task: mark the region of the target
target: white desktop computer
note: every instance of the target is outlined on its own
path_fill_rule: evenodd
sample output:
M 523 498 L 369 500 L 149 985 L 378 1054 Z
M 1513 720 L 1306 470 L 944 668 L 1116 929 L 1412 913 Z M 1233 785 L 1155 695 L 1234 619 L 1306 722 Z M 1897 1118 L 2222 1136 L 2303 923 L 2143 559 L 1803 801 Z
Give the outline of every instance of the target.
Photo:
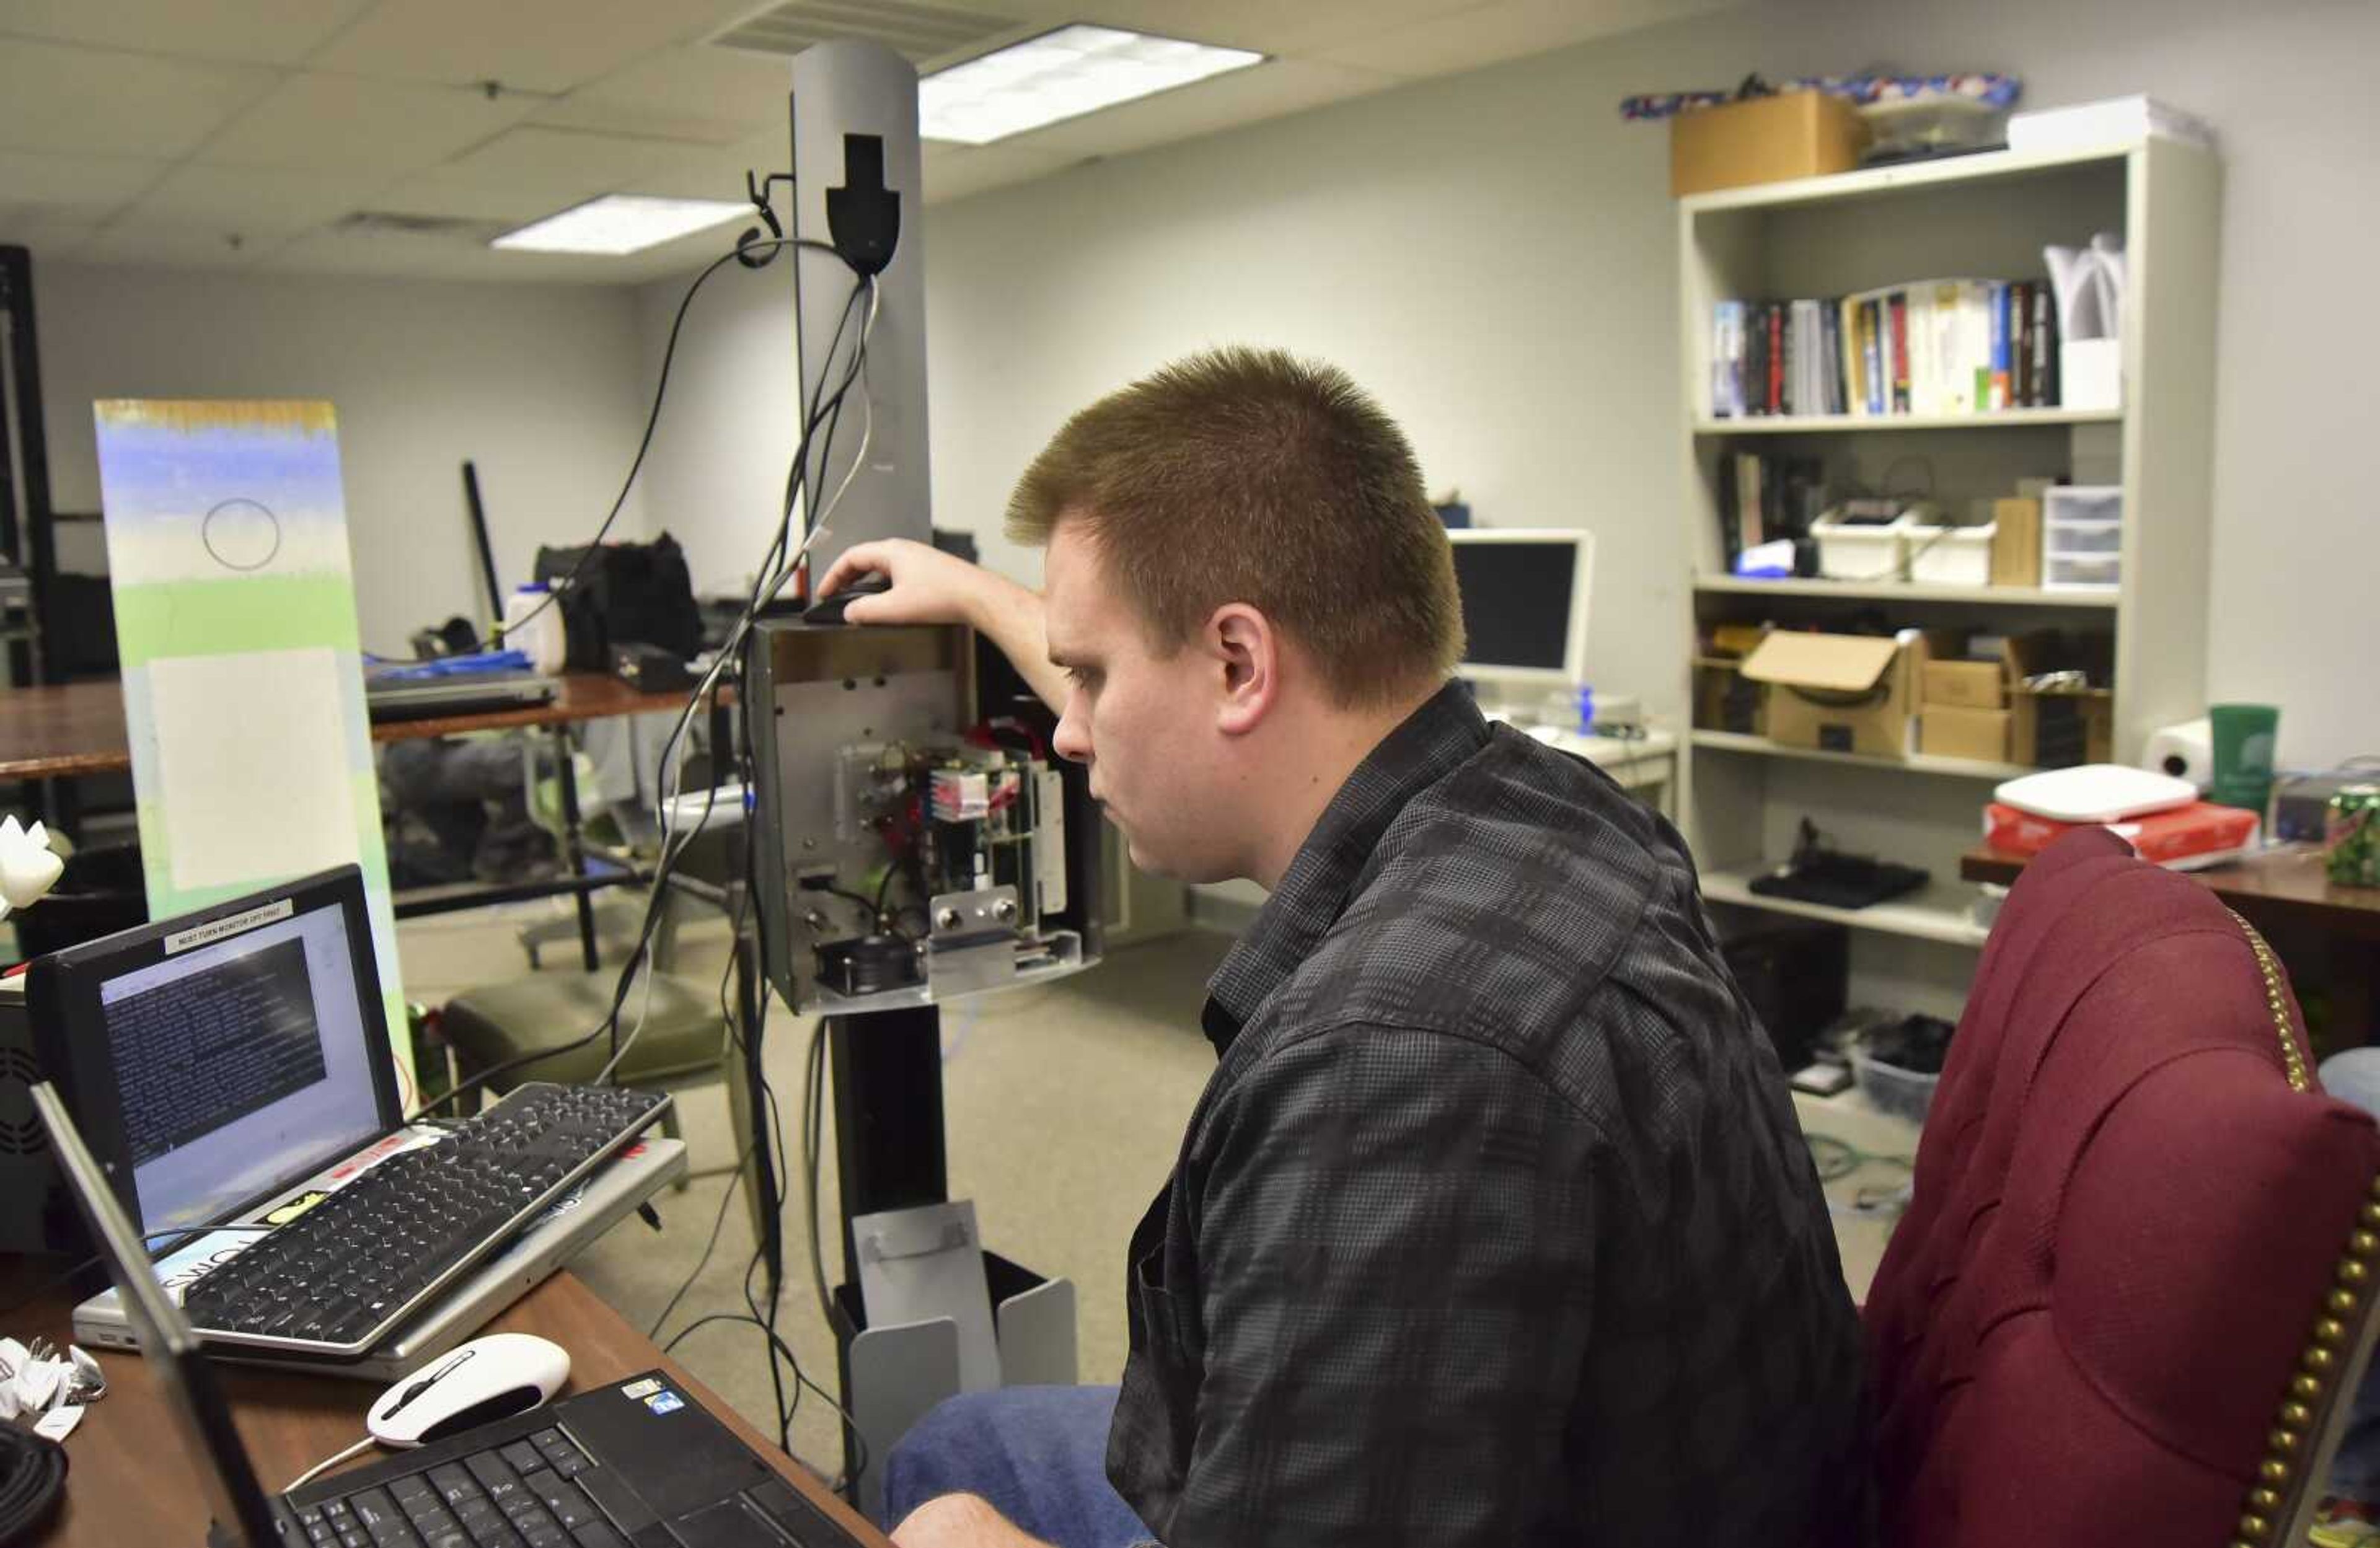
M 1507 710 L 1515 719 L 1536 719 L 1542 704 L 1587 683 L 1586 646 L 1595 537 L 1585 530 L 1551 528 L 1470 528 L 1449 531 L 1467 639 L 1458 675 L 1474 684 L 1484 707 Z

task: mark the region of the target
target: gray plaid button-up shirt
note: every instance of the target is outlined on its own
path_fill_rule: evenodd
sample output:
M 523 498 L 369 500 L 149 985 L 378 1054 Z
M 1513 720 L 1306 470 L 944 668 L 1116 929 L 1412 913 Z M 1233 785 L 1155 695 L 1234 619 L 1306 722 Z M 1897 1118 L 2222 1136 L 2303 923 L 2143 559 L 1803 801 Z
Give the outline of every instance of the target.
M 1170 1548 L 1309 1544 L 1803 1544 L 1846 1541 L 1865 1501 L 1861 1339 L 1821 1192 L 1773 1051 L 1719 957 L 1682 840 L 1597 770 L 1482 718 L 1451 684 L 1397 729 L 1350 778 L 1210 987 L 1205 1024 L 1220 1055 L 1168 1183 L 1133 1239 L 1128 1280 L 1131 1346 L 1107 1457 L 1113 1484 Z

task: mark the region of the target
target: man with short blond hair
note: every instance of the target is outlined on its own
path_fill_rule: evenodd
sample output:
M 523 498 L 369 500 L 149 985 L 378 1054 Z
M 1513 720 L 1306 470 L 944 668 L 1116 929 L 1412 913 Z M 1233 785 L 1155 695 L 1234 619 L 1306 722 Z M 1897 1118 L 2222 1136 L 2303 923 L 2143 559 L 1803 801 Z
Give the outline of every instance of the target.
M 888 1505 L 903 1544 L 1208 1544 L 1817 1543 L 1850 1540 L 1864 1496 L 1859 1335 L 1820 1191 L 1773 1053 L 1719 959 L 1682 841 L 1597 770 L 1481 718 L 1451 673 L 1463 638 L 1450 553 L 1402 432 L 1340 371 L 1273 352 L 1232 348 L 1183 360 L 1084 409 L 1026 471 L 1010 508 L 1011 531 L 1048 549 L 1040 596 L 915 543 L 860 544 L 821 580 L 826 592 L 869 570 L 893 584 L 849 607 L 852 623 L 965 622 L 992 637 L 1061 715 L 1055 749 L 1081 762 L 1139 866 L 1196 882 L 1249 877 L 1272 896 L 1211 980 L 1202 1023 L 1220 1057 L 1168 1182 L 1133 1238 L 1126 1276 L 1131 1349 L 1120 1389 L 1031 1389 L 955 1398 L 920 1424 L 888 1463 Z

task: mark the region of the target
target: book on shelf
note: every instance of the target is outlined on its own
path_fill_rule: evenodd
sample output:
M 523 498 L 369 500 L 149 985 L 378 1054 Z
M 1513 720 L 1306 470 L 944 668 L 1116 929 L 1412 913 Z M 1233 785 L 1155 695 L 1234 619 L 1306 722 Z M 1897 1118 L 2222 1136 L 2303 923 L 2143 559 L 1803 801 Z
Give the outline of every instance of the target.
M 1839 296 L 1768 301 L 1730 298 L 1714 303 L 1709 414 L 1718 419 L 1776 416 L 1875 417 L 1902 416 L 1951 417 L 2058 405 L 2056 311 L 2047 280 L 2009 281 L 1968 278 L 1920 281 Z
M 1824 463 L 1820 458 L 1745 452 L 1722 453 L 1717 468 L 1717 503 L 1727 573 L 1734 574 L 1742 551 L 1781 538 L 1800 544 L 1808 538 L 1810 526 L 1825 507 Z

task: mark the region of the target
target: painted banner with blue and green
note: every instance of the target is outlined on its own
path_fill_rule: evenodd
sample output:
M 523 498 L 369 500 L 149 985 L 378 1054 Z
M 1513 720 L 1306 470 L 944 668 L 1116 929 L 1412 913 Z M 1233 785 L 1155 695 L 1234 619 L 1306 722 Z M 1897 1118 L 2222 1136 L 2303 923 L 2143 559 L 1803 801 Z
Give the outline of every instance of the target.
M 415 1092 L 364 688 L 334 410 L 329 403 L 106 400 L 95 404 L 104 524 L 150 916 L 160 920 L 350 861 L 361 865 L 387 1019 L 407 1106 Z

